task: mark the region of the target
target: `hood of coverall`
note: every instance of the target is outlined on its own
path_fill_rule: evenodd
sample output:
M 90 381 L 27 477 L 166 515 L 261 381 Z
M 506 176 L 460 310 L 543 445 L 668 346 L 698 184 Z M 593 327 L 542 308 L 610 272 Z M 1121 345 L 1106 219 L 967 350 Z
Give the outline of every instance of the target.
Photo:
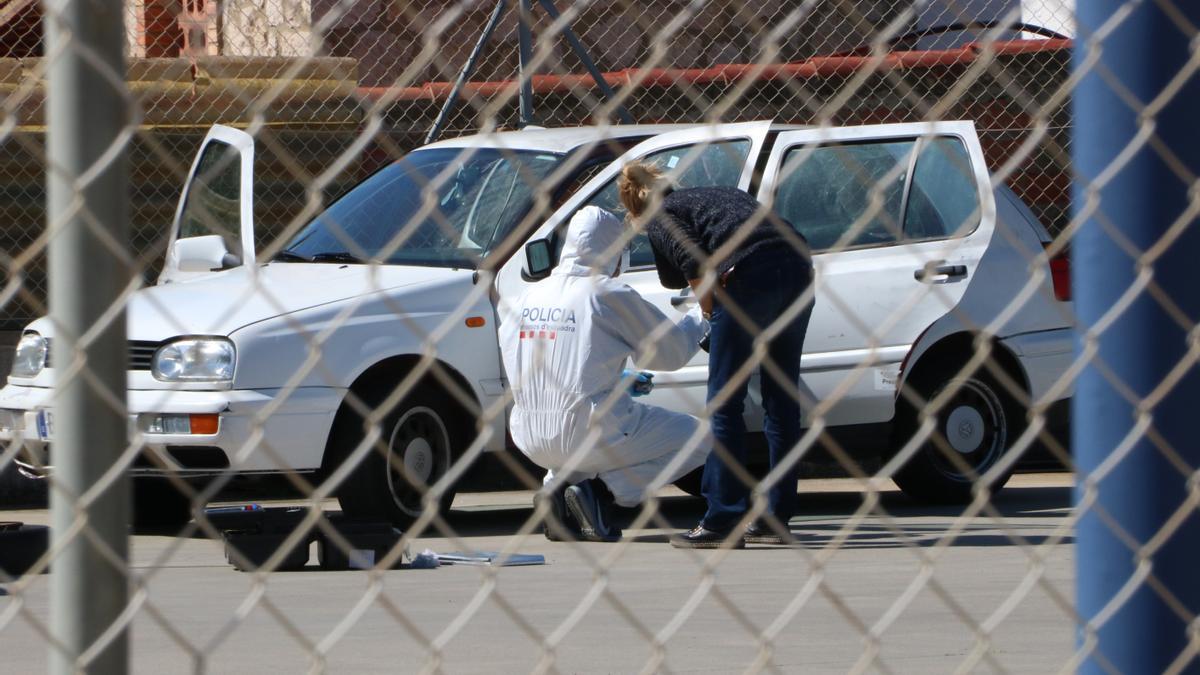
M 624 228 L 623 222 L 610 212 L 595 206 L 588 206 L 578 211 L 569 222 L 565 240 L 556 272 L 575 275 L 588 275 L 592 274 L 611 275 L 614 269 L 624 270 L 628 268 L 629 252 L 628 244 L 621 245 Z

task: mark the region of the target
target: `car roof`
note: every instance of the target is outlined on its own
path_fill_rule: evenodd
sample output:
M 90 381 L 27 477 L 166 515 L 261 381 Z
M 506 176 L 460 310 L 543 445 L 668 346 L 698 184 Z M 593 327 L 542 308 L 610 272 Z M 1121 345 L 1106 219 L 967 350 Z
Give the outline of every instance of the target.
M 557 128 L 529 127 L 519 130 L 466 135 L 433 143 L 422 147 L 429 148 L 496 147 L 518 150 L 528 150 L 559 153 L 566 153 L 580 146 L 598 141 L 648 137 L 670 131 L 701 127 L 703 124 L 637 124 L 633 125 L 592 126 Z

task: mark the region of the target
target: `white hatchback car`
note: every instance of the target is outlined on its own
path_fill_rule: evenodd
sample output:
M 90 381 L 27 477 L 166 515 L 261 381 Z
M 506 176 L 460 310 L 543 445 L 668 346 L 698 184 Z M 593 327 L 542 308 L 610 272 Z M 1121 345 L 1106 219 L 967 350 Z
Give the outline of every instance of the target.
M 180 202 L 159 283 L 134 294 L 128 304 L 130 430 L 145 448 L 129 469 L 134 476 L 178 475 L 197 478 L 294 472 L 327 475 L 350 459 L 337 493 L 345 511 L 408 523 L 421 513 L 428 485 L 448 507 L 461 471 L 456 460 L 507 449 L 505 383 L 497 340 L 497 304 L 536 280 L 519 251 L 526 242 L 553 237 L 577 209 L 592 204 L 616 210 L 615 178 L 622 159 L 656 160 L 683 186 L 730 185 L 756 193 L 805 234 L 815 252 L 816 304 L 805 345 L 801 378 L 819 402 L 813 411 L 825 429 L 872 438 L 885 456 L 906 446 L 911 457 L 894 476 L 906 492 L 929 500 L 957 500 L 969 495 L 975 477 L 994 468 L 1025 424 L 1026 408 L 1061 408 L 1072 390 L 1056 384 L 1073 359 L 1066 272 L 1043 253 L 1049 235 L 1008 188 L 991 183 L 973 123 L 951 122 L 803 129 L 756 122 L 692 127 L 644 126 L 517 131 L 452 139 L 419 148 L 368 178 L 328 207 L 269 259 L 256 258 L 253 219 L 254 140 L 242 131 L 214 126 L 200 149 Z M 54 364 L 47 361 L 53 325 L 39 318 L 22 335 L 8 384 L 0 393 L 0 438 L 23 443 L 22 468 L 39 475 L 52 466 Z M 705 406 L 706 355 L 701 353 L 681 371 L 656 374 L 652 403 L 697 413 Z M 645 240 L 638 238 L 624 281 L 669 312 L 691 298 L 660 287 Z M 934 435 L 908 444 L 918 420 L 917 397 L 938 400 Z M 747 425 L 761 429 L 761 409 L 752 383 Z M 1005 462 L 989 474 L 999 486 L 1007 474 Z M 379 405 L 385 413 L 369 424 L 362 417 Z M 991 346 L 988 358 L 972 362 L 979 346 Z

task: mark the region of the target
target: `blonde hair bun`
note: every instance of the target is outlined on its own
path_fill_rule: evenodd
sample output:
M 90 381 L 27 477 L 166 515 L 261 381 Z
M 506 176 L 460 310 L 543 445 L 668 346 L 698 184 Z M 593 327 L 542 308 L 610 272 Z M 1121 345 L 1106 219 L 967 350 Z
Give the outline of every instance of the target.
M 618 182 L 618 195 L 621 202 L 632 217 L 639 217 L 645 210 L 655 189 L 661 189 L 660 184 L 665 180 L 664 173 L 658 165 L 653 163 L 640 161 L 632 161 L 625 164 L 622 168 Z

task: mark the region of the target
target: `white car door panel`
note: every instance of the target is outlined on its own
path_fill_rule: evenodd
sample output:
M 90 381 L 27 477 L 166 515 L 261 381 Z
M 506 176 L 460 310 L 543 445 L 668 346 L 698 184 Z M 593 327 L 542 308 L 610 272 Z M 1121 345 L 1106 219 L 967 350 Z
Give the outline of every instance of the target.
M 956 308 L 970 282 L 992 235 L 995 208 L 980 147 L 971 122 L 951 122 L 816 129 L 780 133 L 770 154 L 759 196 L 806 235 L 814 250 L 816 302 L 806 339 L 801 377 L 823 406 L 825 422 L 832 425 L 884 422 L 892 418 L 898 366 L 917 337 L 937 319 Z

